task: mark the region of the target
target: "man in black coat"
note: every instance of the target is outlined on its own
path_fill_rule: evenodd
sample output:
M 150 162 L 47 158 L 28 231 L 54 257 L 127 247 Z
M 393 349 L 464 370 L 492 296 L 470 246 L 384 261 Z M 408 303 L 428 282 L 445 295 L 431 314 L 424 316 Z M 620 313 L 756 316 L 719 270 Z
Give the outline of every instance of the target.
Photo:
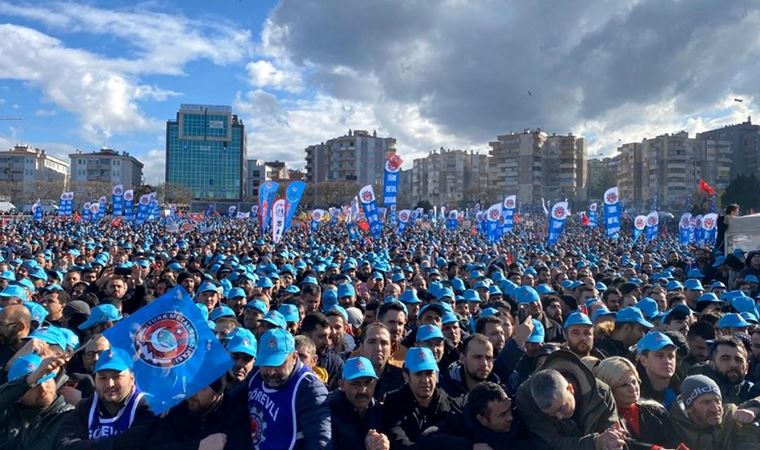
M 390 442 L 387 436 L 379 432 L 382 426 L 382 411 L 380 405 L 373 397 L 377 382 L 377 378 L 372 363 L 365 357 L 355 357 L 347 360 L 343 367 L 342 378 L 339 383 L 339 390 L 332 392 L 328 398 L 331 415 L 333 446 L 334 450 L 357 450 L 361 449 L 374 450 L 389 450 Z

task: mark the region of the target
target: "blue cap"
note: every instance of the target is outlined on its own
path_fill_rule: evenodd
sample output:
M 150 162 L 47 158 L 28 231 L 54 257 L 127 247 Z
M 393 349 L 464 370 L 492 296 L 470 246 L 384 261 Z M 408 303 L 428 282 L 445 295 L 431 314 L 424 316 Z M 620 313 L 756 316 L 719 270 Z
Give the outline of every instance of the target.
M 0 297 L 13 298 L 13 297 L 18 298 L 23 302 L 27 302 L 27 295 L 26 290 L 22 287 L 18 285 L 9 285 L 0 292 Z
M 286 329 L 287 325 L 286 321 L 283 315 L 279 311 L 272 310 L 267 313 L 261 320 L 271 324 L 279 328 Z
M 61 328 L 53 326 L 38 328 L 28 336 L 28 339 L 36 339 L 51 345 L 55 345 L 59 347 L 63 350 L 67 350 L 68 342 L 67 336 L 63 333 Z
M 359 357 L 350 358 L 344 363 L 342 373 L 342 379 L 348 381 L 360 378 L 378 378 L 372 364 L 367 358 L 359 356 Z
M 257 341 L 252 332 L 239 326 L 232 335 L 227 343 L 226 350 L 230 353 L 243 353 L 255 357 L 257 356 Z
M 442 324 L 444 325 L 456 322 L 458 322 L 458 318 L 457 317 L 454 313 L 447 311 L 446 311 L 442 317 Z
M 273 283 L 269 277 L 263 276 L 257 281 L 256 286 L 258 287 L 266 289 L 271 288 L 273 287 Z
M 685 281 L 684 286 L 686 289 L 690 290 L 699 291 L 704 290 L 704 289 L 700 281 L 701 280 L 689 278 Z
M 539 344 L 544 342 L 545 334 L 545 329 L 542 323 L 535 319 L 531 319 L 533 324 L 533 330 L 527 340 L 527 342 L 535 343 L 539 343 Z
M 236 287 L 234 288 L 233 288 L 228 292 L 226 297 L 230 299 L 235 298 L 242 297 L 246 297 L 246 293 L 245 292 L 242 288 Z
M 206 292 L 218 292 L 218 288 L 214 283 L 207 281 L 203 281 L 200 285 L 197 292 L 199 293 Z
M 266 303 L 261 300 L 254 300 L 254 301 L 247 303 L 245 306 L 246 309 L 255 309 L 259 311 L 264 315 L 268 313 L 268 308 L 266 304 Z
M 301 283 L 302 285 L 306 284 L 310 284 L 317 285 L 319 284 L 316 278 L 316 277 L 310 275 L 305 277 L 304 278 Z
M 351 297 L 355 296 L 355 290 L 354 288 L 351 284 L 345 283 L 338 285 L 338 289 L 337 294 L 338 298 Z
M 757 314 L 756 305 L 754 299 L 742 295 L 731 298 L 730 302 L 732 307 L 739 313 L 744 312 L 750 312 L 754 314 Z
M 13 381 L 17 380 L 30 374 L 37 370 L 43 359 L 42 357 L 33 353 L 24 355 L 18 358 L 11 367 L 8 373 L 8 380 Z M 57 372 L 51 372 L 39 379 L 36 384 L 38 385 L 47 381 L 55 377 Z
M 15 275 L 13 271 L 7 270 L 9 271 L 4 271 L 0 272 L 0 279 L 4 279 L 8 281 L 15 281 L 16 279 Z
M 749 274 L 744 277 L 744 281 L 750 283 L 759 283 L 760 281 L 757 276 L 753 274 Z
M 473 289 L 466 289 L 463 295 L 464 299 L 468 302 L 481 302 L 481 299 L 478 293 Z
M 540 301 L 540 297 L 537 291 L 533 288 L 529 286 L 520 286 L 514 290 L 512 295 L 519 304 L 528 304 Z
M 66 346 L 72 350 L 76 350 L 80 344 L 79 337 L 71 330 L 67 328 L 59 328 L 60 333 L 63 335 L 66 340 Z
M 447 297 L 452 299 L 452 301 L 454 300 L 455 296 L 453 289 L 447 287 L 442 289 L 441 289 L 436 297 L 436 299 L 440 301 L 441 300 Z
M 684 287 L 680 282 L 676 280 L 673 280 L 668 282 L 666 286 L 666 290 L 669 292 L 684 289 Z
M 118 348 L 111 348 L 101 352 L 95 367 L 95 372 L 110 370 L 121 372 L 125 370 L 132 370 L 133 364 L 131 357 L 124 351 Z
M 260 367 L 280 367 L 291 353 L 295 352 L 295 342 L 293 336 L 288 332 L 281 328 L 276 328 L 267 331 L 261 336 L 256 359 L 256 365 Z
M 167 266 L 167 268 L 173 271 L 178 271 L 182 270 L 182 267 L 180 263 L 175 261 L 170 263 Z
M 222 307 L 216 307 L 211 311 L 210 316 L 211 321 L 215 321 L 220 318 L 225 317 L 229 317 L 236 318 L 234 311 L 229 307 L 225 305 L 220 306 Z
M 441 329 L 434 325 L 429 324 L 420 326 L 417 330 L 416 339 L 417 342 L 422 342 L 435 339 L 444 339 Z
M 697 299 L 697 303 L 703 302 L 714 303 L 723 303 L 717 296 L 716 294 L 712 292 L 708 292 L 708 293 L 703 294 Z
M 435 303 L 428 303 L 420 308 L 417 315 L 418 320 L 427 312 L 431 310 L 436 311 L 441 318 L 446 310 L 441 304 Z
M 718 328 L 722 329 L 727 328 L 746 328 L 752 325 L 744 319 L 740 314 L 736 313 L 729 313 L 722 316 L 718 322 Z
M 582 312 L 578 311 L 573 311 L 567 318 L 564 324 L 564 328 L 567 329 L 572 326 L 578 325 L 589 326 L 593 326 L 593 324 L 587 315 Z
M 48 312 L 46 308 L 40 304 L 35 302 L 23 302 L 23 305 L 29 310 L 32 321 L 36 321 L 39 325 L 43 322 L 48 315 Z
M 606 306 L 602 306 L 597 309 L 596 310 L 592 315 L 592 322 L 596 322 L 602 317 L 607 316 L 612 317 L 616 317 L 616 313 L 609 310 Z
M 479 317 L 486 317 L 497 316 L 499 312 L 496 308 L 490 307 L 489 307 L 482 310 Z
M 282 304 L 278 309 L 278 313 L 282 314 L 286 322 L 296 323 L 300 320 L 300 316 L 299 311 L 297 306 L 292 304 Z
M 535 290 L 541 295 L 556 294 L 556 292 L 552 287 L 545 283 L 543 283 L 536 286 Z
M 626 307 L 618 311 L 616 315 L 616 323 L 637 323 L 647 328 L 653 328 L 653 324 L 645 320 L 642 314 L 641 310 L 635 307 Z
M 655 300 L 650 297 L 644 297 L 635 305 L 642 313 L 645 318 L 650 320 L 657 316 L 659 312 L 659 305 Z
M 758 320 L 757 316 L 751 312 L 744 312 L 740 313 L 740 316 L 745 319 L 748 323 L 756 325 L 759 323 Z
M 687 273 L 687 278 L 704 278 L 704 273 L 703 275 L 702 271 L 697 268 L 691 268 Z
M 401 273 L 394 273 L 391 278 L 392 282 L 399 282 L 405 280 L 405 278 L 403 274 Z
M 645 351 L 658 351 L 669 346 L 675 348 L 676 346 L 668 336 L 658 331 L 652 331 L 647 333 L 639 340 L 635 346 L 635 350 L 637 353 L 641 353 Z
M 415 290 L 409 289 L 403 292 L 400 297 L 400 302 L 407 304 L 417 304 L 421 303 L 421 302 L 417 295 Z
M 122 319 L 122 316 L 118 309 L 113 305 L 109 304 L 101 304 L 91 309 L 91 313 L 86 321 L 79 325 L 79 330 L 86 330 L 96 325 L 110 322 L 114 322 Z
M 431 350 L 427 348 L 413 347 L 408 349 L 403 366 L 410 371 L 408 372 L 415 373 L 425 371 L 434 371 L 438 373 L 439 369 Z
M 606 284 L 600 281 L 598 282 L 596 282 L 595 287 L 598 291 L 606 291 L 608 287 L 607 286 Z

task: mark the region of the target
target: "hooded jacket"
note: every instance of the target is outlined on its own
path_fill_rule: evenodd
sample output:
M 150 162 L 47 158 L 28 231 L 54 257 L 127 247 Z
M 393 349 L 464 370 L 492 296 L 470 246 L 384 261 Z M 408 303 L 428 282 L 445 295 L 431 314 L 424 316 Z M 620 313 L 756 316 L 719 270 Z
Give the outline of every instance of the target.
M 555 369 L 574 382 L 576 405 L 573 417 L 567 420 L 559 420 L 544 413 L 536 404 L 531 393 L 532 376 L 518 388 L 517 399 L 518 410 L 528 430 L 536 435 L 554 450 L 595 450 L 594 438 L 599 434 L 618 423 L 618 418 L 615 402 L 609 387 L 595 378 L 591 372 L 575 355 L 568 351 L 560 350 L 548 356 L 541 369 Z
M 720 389 L 723 403 L 739 404 L 749 400 L 756 396 L 756 392 L 753 388 L 753 383 L 743 379 L 740 384 L 736 385 L 730 384 L 723 377 L 710 367 L 709 363 L 702 363 L 693 366 L 689 371 L 689 375 L 704 375 L 711 379 L 717 384 Z
M 457 401 L 458 405 L 462 405 L 464 397 L 468 394 L 469 390 L 466 383 L 463 365 L 458 361 L 451 364 L 447 370 L 440 374 L 441 379 L 440 386 L 446 393 L 448 397 Z M 501 380 L 497 374 L 492 370 L 486 381 L 493 382 L 503 386 Z
M 11 450 L 31 449 L 38 450 L 52 450 L 56 448 L 57 439 L 65 419 L 74 407 L 66 403 L 62 396 L 58 395 L 51 405 L 42 409 L 27 408 L 15 403 L 31 389 L 24 377 L 0 386 L 0 448 Z

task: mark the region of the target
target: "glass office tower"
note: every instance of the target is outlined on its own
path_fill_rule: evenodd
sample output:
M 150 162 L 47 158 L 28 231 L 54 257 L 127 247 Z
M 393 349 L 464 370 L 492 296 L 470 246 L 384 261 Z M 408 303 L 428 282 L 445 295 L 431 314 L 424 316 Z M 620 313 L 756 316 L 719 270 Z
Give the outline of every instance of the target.
M 242 200 L 244 193 L 245 179 L 246 139 L 244 125 L 232 111 L 230 106 L 182 104 L 175 121 L 167 121 L 166 138 L 166 183 L 184 186 L 191 190 L 193 199 L 200 200 Z

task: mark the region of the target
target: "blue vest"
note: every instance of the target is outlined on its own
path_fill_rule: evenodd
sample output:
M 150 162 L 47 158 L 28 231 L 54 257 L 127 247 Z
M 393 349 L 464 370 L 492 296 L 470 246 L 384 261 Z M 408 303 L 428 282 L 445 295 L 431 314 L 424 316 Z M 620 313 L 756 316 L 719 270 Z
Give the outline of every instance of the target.
M 304 437 L 297 431 L 296 402 L 296 393 L 301 382 L 307 377 L 316 377 L 309 369 L 299 361 L 291 378 L 285 385 L 278 389 L 267 388 L 258 370 L 250 379 L 248 395 L 248 406 L 253 446 L 253 450 L 289 450 L 293 449 L 298 439 Z
M 108 418 L 103 417 L 99 407 L 99 398 L 97 393 L 94 394 L 92 405 L 90 409 L 88 423 L 89 435 L 89 439 L 97 439 L 120 434 L 127 430 L 131 425 L 134 419 L 137 407 L 144 394 L 135 388 L 132 394 L 127 399 L 124 405 L 117 413 L 114 417 Z

